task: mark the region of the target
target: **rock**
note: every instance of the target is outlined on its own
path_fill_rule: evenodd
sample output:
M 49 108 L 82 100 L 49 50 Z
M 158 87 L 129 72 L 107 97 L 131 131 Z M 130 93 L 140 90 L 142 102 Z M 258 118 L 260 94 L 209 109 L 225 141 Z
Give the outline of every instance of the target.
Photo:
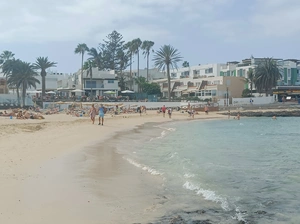
M 178 216 L 175 217 L 171 219 L 169 223 L 172 224 L 186 224 L 186 223 L 182 217 L 178 215 Z
M 255 212 L 257 214 L 263 215 L 267 213 L 267 212 L 260 210 Z
M 207 212 L 204 210 L 197 210 L 195 211 L 188 211 L 184 213 L 191 214 L 196 213 L 199 214 L 203 214 Z
M 210 220 L 195 220 L 191 222 L 193 223 L 191 224 L 211 224 Z
M 241 111 L 239 112 L 241 117 L 274 117 L 272 116 L 281 117 L 300 117 L 300 110 L 289 110 L 275 111 L 269 110 L 271 111 Z M 230 113 L 231 116 L 237 116 L 238 112 L 236 111 Z M 223 115 L 228 115 L 228 113 L 226 112 L 222 113 L 219 113 Z

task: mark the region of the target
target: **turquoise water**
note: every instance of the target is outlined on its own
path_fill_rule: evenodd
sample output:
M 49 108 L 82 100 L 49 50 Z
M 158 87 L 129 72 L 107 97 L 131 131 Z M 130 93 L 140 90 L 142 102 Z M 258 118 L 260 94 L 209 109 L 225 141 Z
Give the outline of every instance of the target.
M 126 156 L 128 161 L 154 175 L 160 175 L 164 180 L 164 195 L 169 199 L 165 206 L 166 214 L 179 214 L 187 221 L 208 219 L 213 223 L 235 223 L 242 221 L 249 223 L 300 223 L 300 149 L 299 145 L 300 123 L 300 118 L 279 118 L 275 120 L 268 118 L 251 118 L 239 120 L 219 120 L 170 123 L 150 128 L 141 129 L 132 139 L 131 146 L 135 144 L 140 146 Z M 203 214 L 194 211 L 203 210 Z

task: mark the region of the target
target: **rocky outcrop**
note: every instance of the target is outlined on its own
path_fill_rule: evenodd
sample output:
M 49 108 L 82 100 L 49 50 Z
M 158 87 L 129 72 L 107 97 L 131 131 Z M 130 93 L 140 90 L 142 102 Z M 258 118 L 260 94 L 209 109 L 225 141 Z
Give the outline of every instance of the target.
M 240 113 L 240 116 L 247 117 L 274 117 L 272 116 L 281 117 L 300 117 L 300 110 L 279 110 L 271 110 L 269 111 L 234 111 L 229 114 L 232 116 L 237 116 L 238 113 Z M 225 113 L 219 113 L 223 115 L 228 115 L 228 112 L 223 112 Z

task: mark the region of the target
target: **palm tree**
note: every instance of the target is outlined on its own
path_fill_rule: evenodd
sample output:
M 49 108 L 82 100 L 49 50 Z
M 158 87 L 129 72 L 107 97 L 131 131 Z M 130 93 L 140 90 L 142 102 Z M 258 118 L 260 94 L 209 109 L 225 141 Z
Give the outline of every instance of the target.
M 254 83 L 255 77 L 254 70 L 251 68 L 250 68 L 247 73 L 248 74 L 247 83 L 251 84 L 250 85 L 250 96 L 252 96 L 253 85 Z
M 138 92 L 140 93 L 142 91 L 142 87 L 146 82 L 146 78 L 144 77 L 138 77 L 134 79 L 136 80 L 135 81 L 138 86 Z
M 85 52 L 89 51 L 89 49 L 85 43 L 81 43 L 80 45 L 79 43 L 75 49 L 74 53 L 77 54 L 81 54 L 82 59 L 81 64 L 81 88 L 83 91 L 83 68 L 84 56 Z
M 0 56 L 0 65 L 3 66 L 3 65 L 7 60 L 11 60 L 14 59 L 14 55 L 16 54 L 14 54 L 10 51 L 5 50 Z
M 121 49 L 117 51 L 116 58 L 118 62 L 117 66 L 118 68 L 118 74 L 119 86 L 121 90 L 122 91 L 126 89 L 126 80 L 124 75 L 123 72 L 128 66 L 129 64 L 129 53 L 124 51 L 125 50 Z
M 134 54 L 137 54 L 137 77 L 139 77 L 139 51 L 142 44 L 142 40 L 141 42 L 140 38 L 136 38 L 138 39 L 134 39 L 132 42 L 133 46 L 133 50 Z
M 46 76 L 47 74 L 46 69 L 53 67 L 55 67 L 57 63 L 56 62 L 52 62 L 48 61 L 48 57 L 38 57 L 36 60 L 35 64 L 34 62 L 35 69 L 36 69 L 40 70 L 40 74 L 42 78 L 42 100 L 45 94 L 46 88 Z
M 5 63 L 4 68 L 4 73 L 7 78 L 9 86 L 10 85 L 16 86 L 17 90 L 18 98 L 19 99 L 19 90 L 21 87 L 22 91 L 22 105 L 25 106 L 26 92 L 28 88 L 32 87 L 36 88 L 36 83 L 40 83 L 41 82 L 35 77 L 39 75 L 34 71 L 35 66 L 29 63 L 21 61 L 22 60 L 16 60 L 12 59 L 14 60 L 9 60 L 7 62 L 9 61 L 9 65 Z
M 184 68 L 189 67 L 189 62 L 188 61 L 184 61 L 182 65 Z
M 93 61 L 91 60 L 87 60 L 84 64 L 83 69 L 87 71 L 87 75 L 85 76 L 90 77 L 90 81 L 91 89 L 90 99 L 92 100 L 93 94 L 92 81 L 93 75 L 92 70 L 94 66 L 95 68 L 95 65 Z
M 134 52 L 134 46 L 133 41 L 131 41 L 127 42 L 124 46 L 124 47 L 128 52 L 130 59 L 130 64 L 129 62 L 130 68 L 129 81 L 130 85 L 130 89 L 132 89 L 133 80 L 132 73 L 132 59 Z
M 182 59 L 181 55 L 180 55 L 179 51 L 170 45 L 164 45 L 157 51 L 155 53 L 153 60 L 156 67 L 160 70 L 167 70 L 168 86 L 168 96 L 169 102 L 171 99 L 171 94 L 170 67 L 174 69 L 174 68 L 177 69 L 177 63 L 181 61 Z
M 265 91 L 267 97 L 272 88 L 277 85 L 277 81 L 281 78 L 280 67 L 277 63 L 273 58 L 264 58 L 262 62 L 255 68 L 255 78 L 254 83 L 256 87 L 259 92 Z
M 99 53 L 98 50 L 95 48 L 91 48 L 90 50 L 89 48 L 88 55 L 91 57 L 87 60 L 89 60 L 93 62 L 93 66 L 97 67 L 99 69 L 97 70 L 102 70 L 103 68 L 102 52 L 99 49 Z
M 143 54 L 145 55 L 147 62 L 147 81 L 149 81 L 149 57 L 151 49 L 154 45 L 154 42 L 153 41 L 149 41 L 145 40 L 146 41 L 143 41 L 141 48 L 143 50 Z
M 22 96 L 23 106 L 25 106 L 25 104 L 26 90 L 31 87 L 37 88 L 36 87 L 36 83 L 40 83 L 40 81 L 35 77 L 39 75 L 38 74 L 34 69 L 35 69 L 35 66 L 29 63 L 25 62 L 21 62 L 18 67 L 18 70 L 17 75 L 18 81 L 22 89 Z
M 10 60 L 14 58 L 15 54 L 10 51 L 5 50 L 6 51 L 2 51 L 4 52 L 0 55 L 0 57 L 5 63 L 6 60 Z
M 18 64 L 20 60 L 18 58 L 17 60 L 13 58 L 13 59 L 6 60 L 3 64 L 2 69 L 3 72 L 5 77 L 6 77 L 8 86 L 9 86 L 14 89 L 16 89 L 17 95 L 18 105 L 20 105 L 20 95 L 19 90 L 20 86 L 17 83 L 18 80 L 17 79 L 15 74 L 16 72 L 17 63 Z

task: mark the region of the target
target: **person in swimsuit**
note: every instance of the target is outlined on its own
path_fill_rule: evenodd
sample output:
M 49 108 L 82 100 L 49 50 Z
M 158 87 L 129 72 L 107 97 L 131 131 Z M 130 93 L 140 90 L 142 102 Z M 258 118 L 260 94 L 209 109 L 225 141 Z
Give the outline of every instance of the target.
M 102 124 L 101 125 L 103 126 L 104 119 L 105 109 L 103 106 L 103 104 L 101 104 L 99 108 L 99 121 L 98 125 Z
M 94 104 L 92 104 L 92 106 L 90 110 L 90 117 L 92 121 L 92 123 L 93 125 L 95 121 L 96 111 L 96 107 L 95 109 Z
M 163 105 L 163 107 L 161 109 L 163 113 L 163 117 L 165 117 L 166 109 L 165 105 Z

